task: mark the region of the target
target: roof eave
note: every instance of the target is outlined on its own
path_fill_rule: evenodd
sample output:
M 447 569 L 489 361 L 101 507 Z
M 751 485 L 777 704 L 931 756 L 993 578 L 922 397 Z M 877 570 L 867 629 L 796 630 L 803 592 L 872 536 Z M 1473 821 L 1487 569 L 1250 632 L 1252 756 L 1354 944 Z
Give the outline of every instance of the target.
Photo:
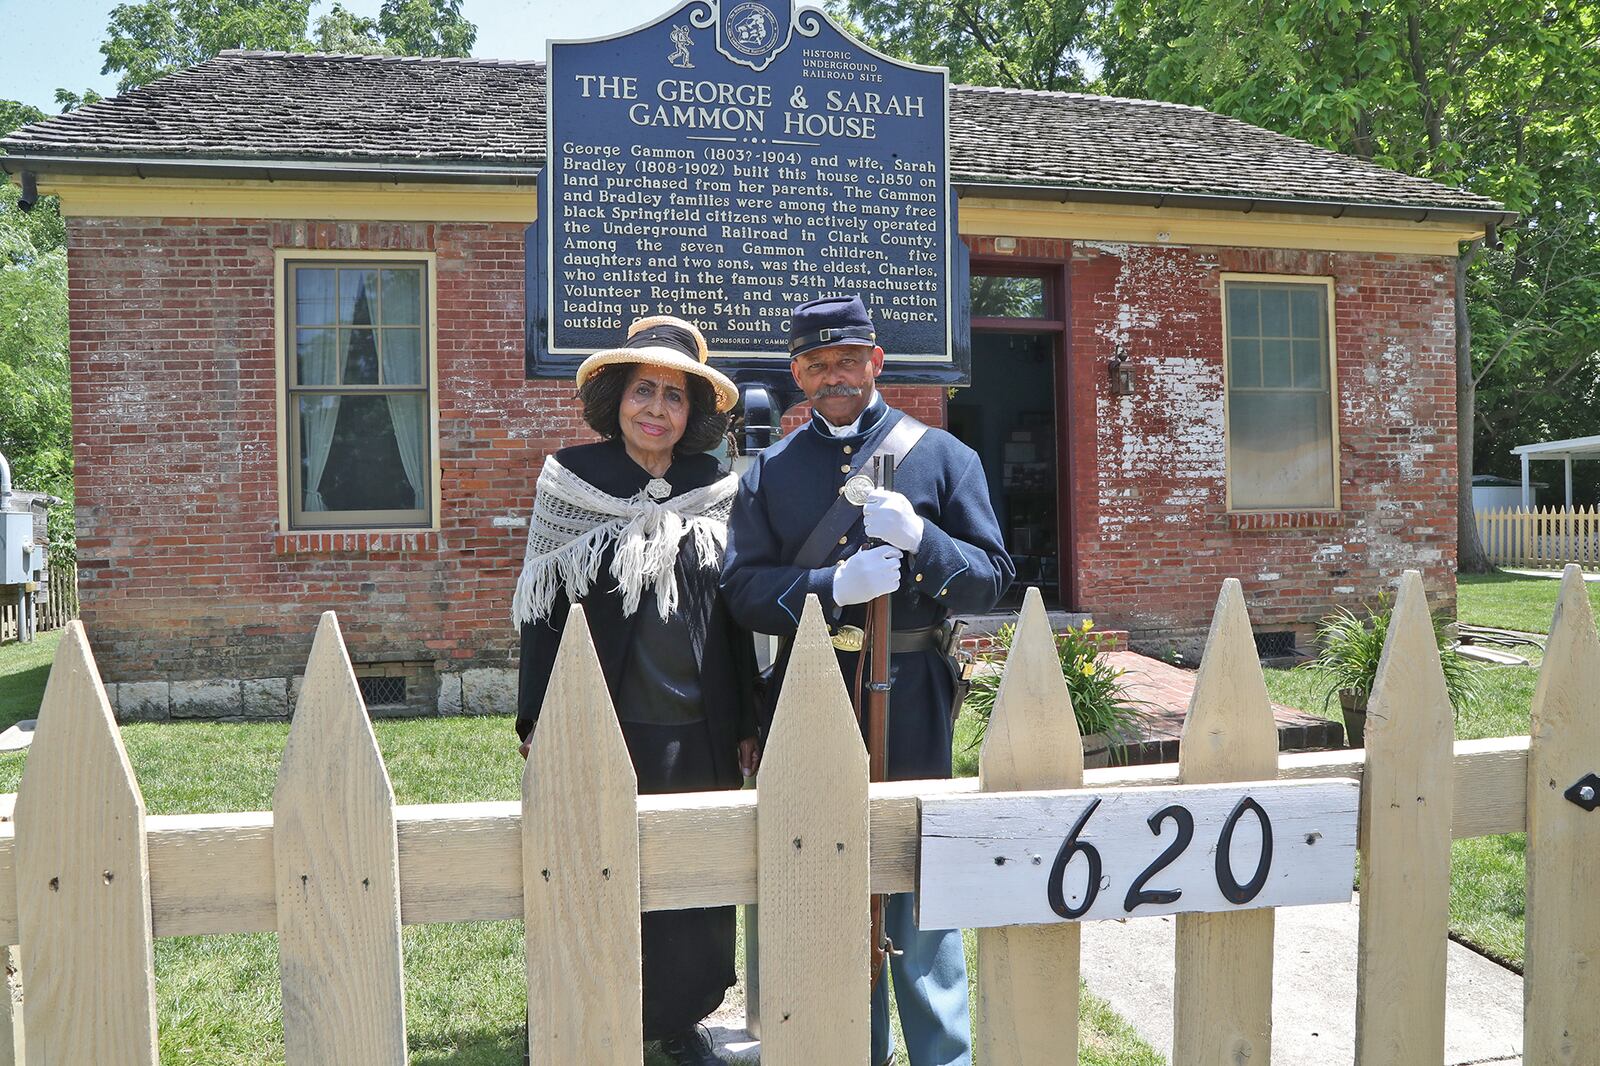
M 519 163 L 485 164 L 455 162 L 416 163 L 356 160 L 181 158 L 110 156 L 86 156 L 55 153 L 30 154 L 25 152 L 0 156 L 0 172 L 19 173 L 125 176 L 140 178 L 169 177 L 205 177 L 261 180 L 388 181 L 482 184 L 532 185 L 541 168 Z
M 1035 184 L 957 178 L 952 181 L 960 196 L 990 196 L 1000 198 L 1156 207 L 1186 208 L 1247 213 L 1258 211 L 1339 218 L 1348 217 L 1391 219 L 1416 223 L 1433 222 L 1454 222 L 1477 227 L 1508 227 L 1518 219 L 1518 213 L 1502 209 L 1370 203 L 1288 198 L 1270 198 L 1230 195 Z

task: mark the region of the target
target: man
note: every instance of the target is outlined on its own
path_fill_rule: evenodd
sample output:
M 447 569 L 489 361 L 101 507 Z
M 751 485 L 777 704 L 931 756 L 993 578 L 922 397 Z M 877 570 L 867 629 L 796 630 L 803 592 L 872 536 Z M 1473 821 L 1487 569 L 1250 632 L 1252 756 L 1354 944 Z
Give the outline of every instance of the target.
M 791 372 L 813 406 L 810 421 L 764 452 L 746 473 L 734 503 L 722 578 L 723 593 L 737 622 L 760 633 L 793 636 L 807 595 L 817 594 L 833 632 L 864 625 L 868 601 L 892 594 L 891 683 L 887 768 L 890 780 L 949 778 L 951 770 L 953 676 L 943 651 L 943 625 L 950 613 L 991 610 L 1014 578 L 977 454 L 942 430 L 927 428 L 888 406 L 874 388 L 885 358 L 864 303 L 854 296 L 810 301 L 795 308 L 790 327 Z M 968 1066 L 971 1057 L 965 962 L 960 931 L 916 931 L 910 894 L 889 897 L 884 928 L 899 952 L 889 965 L 912 1066 Z M 864 460 L 881 450 L 904 455 L 895 471 L 894 490 L 872 489 L 861 506 L 828 516 L 852 477 L 871 472 Z M 892 1059 L 886 978 L 873 989 L 873 1063 Z M 847 684 L 855 680 L 858 652 L 840 649 L 838 659 Z M 813 533 L 821 522 L 826 544 Z

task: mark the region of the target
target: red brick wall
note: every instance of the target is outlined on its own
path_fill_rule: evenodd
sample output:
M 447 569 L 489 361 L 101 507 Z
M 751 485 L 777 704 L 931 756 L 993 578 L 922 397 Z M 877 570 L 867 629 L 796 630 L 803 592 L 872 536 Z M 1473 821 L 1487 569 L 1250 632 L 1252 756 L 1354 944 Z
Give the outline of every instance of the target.
M 107 680 L 280 677 L 299 673 L 320 610 L 337 610 L 355 662 L 409 662 L 422 675 L 509 664 L 515 649 L 508 605 L 525 533 L 510 521 L 525 516 L 545 453 L 588 438 L 567 382 L 523 380 L 522 228 L 516 225 L 73 219 L 68 239 L 82 615 Z M 1422 566 L 1435 593 L 1451 600 L 1455 539 L 1451 271 L 1445 261 L 1381 255 L 1130 247 L 1023 240 L 1019 255 L 1071 256 L 1072 471 L 1079 607 L 1139 637 L 1204 627 L 1222 577 L 1241 577 L 1257 624 L 1306 623 L 1354 596 L 1373 594 L 1408 566 Z M 289 535 L 278 529 L 273 249 L 433 250 L 437 255 L 438 366 L 443 507 L 438 534 L 377 537 Z M 1246 523 L 1224 512 L 1219 276 L 1222 270 L 1335 276 L 1343 511 L 1334 525 L 1300 516 Z M 941 389 L 889 387 L 886 396 L 934 425 L 945 422 Z M 1139 387 L 1132 398 L 1111 395 L 1104 365 L 1119 342 L 1132 360 Z
M 420 660 L 444 669 L 509 661 L 513 646 L 508 604 L 525 532 L 494 521 L 526 514 L 542 457 L 550 450 L 591 436 L 579 417 L 568 382 L 523 380 L 523 231 L 519 225 L 436 225 L 73 219 L 69 239 L 75 437 L 83 617 L 105 675 L 114 680 L 281 676 L 299 673 L 320 611 L 336 609 L 354 661 Z M 436 251 L 442 519 L 438 534 L 379 537 L 283 536 L 278 528 L 273 252 L 278 247 Z
M 1381 254 L 1129 246 L 1081 242 L 1072 246 L 1070 267 L 1073 478 L 1078 607 L 1146 639 L 1205 627 L 1223 578 L 1239 577 L 1258 628 L 1305 627 L 1333 608 L 1389 589 L 1404 568 L 1421 568 L 1437 608 L 1453 605 L 1456 531 L 1453 271 L 1442 259 Z M 1222 271 L 1334 277 L 1341 511 L 1335 515 L 1300 512 L 1245 516 L 1226 513 L 1220 282 Z M 1135 370 L 1135 395 L 1113 395 L 1105 366 L 1119 345 Z
M 557 448 L 594 437 L 582 422 L 570 382 L 523 378 L 523 229 L 520 225 L 74 219 L 69 238 L 78 537 L 83 616 L 105 678 L 115 681 L 291 676 L 300 673 L 320 611 L 336 610 L 354 662 L 408 662 L 439 671 L 510 664 L 516 649 L 508 611 L 526 529 L 508 523 L 527 514 L 543 457 Z M 437 325 L 442 511 L 439 533 L 399 535 L 288 534 L 278 528 L 273 249 L 433 250 L 437 256 Z M 944 420 L 940 389 L 886 389 L 889 398 L 937 425 Z

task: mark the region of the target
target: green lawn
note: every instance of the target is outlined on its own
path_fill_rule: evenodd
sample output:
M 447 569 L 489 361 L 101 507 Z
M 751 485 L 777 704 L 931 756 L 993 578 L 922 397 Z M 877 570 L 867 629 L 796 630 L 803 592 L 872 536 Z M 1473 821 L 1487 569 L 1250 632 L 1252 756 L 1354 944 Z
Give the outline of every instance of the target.
M 497 1066 L 519 1062 L 525 994 L 521 922 L 502 922 L 406 927 L 403 934 L 411 1063 L 433 1066 Z M 229 936 L 162 938 L 155 945 L 161 1061 L 168 1066 L 251 1066 L 284 1062 L 275 935 L 241 934 Z M 150 814 L 268 810 L 288 726 L 284 723 L 130 723 L 121 731 Z M 518 799 L 522 764 L 515 756 L 507 719 L 446 718 L 378 721 L 374 728 L 399 804 Z M 30 646 L 0 645 L 0 714 L 4 725 L 36 713 L 58 634 L 50 634 Z M 1159 1066 L 1162 1062 L 1105 1003 L 1084 993 L 1081 1004 L 1083 1061 L 1088 1066 Z M 27 753 L 0 753 L 0 792 L 16 791 Z M 668 1066 L 665 1058 L 652 1054 L 645 1066 Z M 742 1003 L 742 981 L 729 1001 Z M 976 747 L 969 755 L 975 773 Z M 967 933 L 969 959 L 974 938 Z
M 35 717 L 44 692 L 50 666 L 60 639 L 60 630 L 44 633 L 28 644 L 9 643 L 0 646 L 0 731 L 20 720 Z
M 1523 958 L 1523 928 L 1525 901 L 1524 833 L 1459 840 L 1452 845 L 1451 928 L 1473 943 L 1520 964 Z M 1531 667 L 1483 667 L 1483 699 L 1457 716 L 1456 733 L 1459 740 L 1527 734 L 1532 698 L 1538 671 Z M 1337 719 L 1340 713 L 1335 699 L 1331 711 L 1324 706 L 1324 689 L 1309 670 L 1266 670 L 1267 687 L 1274 701 Z
M 1558 579 L 1496 572 L 1488 575 L 1458 575 L 1458 620 L 1464 623 L 1548 634 L 1560 583 Z M 1600 617 L 1600 582 L 1587 582 L 1586 587 L 1596 614 Z

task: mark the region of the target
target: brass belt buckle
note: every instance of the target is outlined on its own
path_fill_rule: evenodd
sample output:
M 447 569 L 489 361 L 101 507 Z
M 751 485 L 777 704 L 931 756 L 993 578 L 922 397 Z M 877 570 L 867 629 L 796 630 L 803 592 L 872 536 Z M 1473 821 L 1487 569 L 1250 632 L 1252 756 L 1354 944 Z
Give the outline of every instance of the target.
M 833 646 L 838 650 L 848 652 L 860 652 L 864 646 L 864 632 L 860 627 L 849 625 L 839 626 L 831 639 Z

